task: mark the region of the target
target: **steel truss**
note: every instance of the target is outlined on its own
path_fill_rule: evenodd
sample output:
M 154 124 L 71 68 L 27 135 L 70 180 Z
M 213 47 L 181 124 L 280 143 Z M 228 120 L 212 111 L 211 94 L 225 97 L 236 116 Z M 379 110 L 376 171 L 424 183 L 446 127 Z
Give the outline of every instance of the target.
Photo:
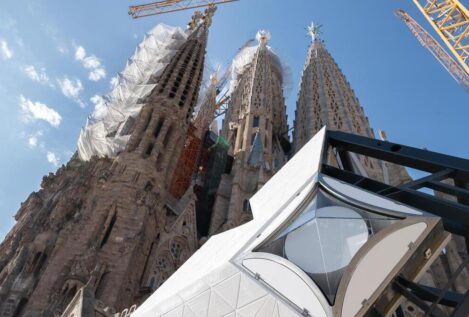
M 326 164 L 322 165 L 321 172 L 350 184 L 389 198 L 410 206 L 426 211 L 441 217 L 445 231 L 464 237 L 468 254 L 469 253 L 469 160 L 394 143 L 336 131 L 327 131 L 325 155 L 323 162 L 329 162 L 328 157 L 333 152 L 340 168 Z M 432 288 L 409 281 L 402 277 L 397 277 L 393 284 L 393 288 L 425 312 L 425 316 L 444 317 L 469 317 L 469 284 L 465 294 L 453 292 L 450 288 L 464 269 L 469 270 L 469 259 L 467 255 L 460 265 L 452 274 L 444 287 L 440 288 Z M 425 172 L 430 175 L 403 184 L 396 187 L 363 176 L 353 167 L 351 153 L 369 157 Z M 455 200 L 445 199 L 420 190 L 424 188 L 431 189 L 445 194 Z M 397 316 L 402 315 L 402 311 L 398 311 Z M 378 316 L 377 312 L 373 313 Z
M 135 19 L 148 16 L 157 15 L 174 12 L 197 8 L 201 8 L 206 7 L 212 5 L 218 5 L 238 1 L 240 0 L 163 0 L 141 5 L 136 5 L 130 6 L 128 14 Z

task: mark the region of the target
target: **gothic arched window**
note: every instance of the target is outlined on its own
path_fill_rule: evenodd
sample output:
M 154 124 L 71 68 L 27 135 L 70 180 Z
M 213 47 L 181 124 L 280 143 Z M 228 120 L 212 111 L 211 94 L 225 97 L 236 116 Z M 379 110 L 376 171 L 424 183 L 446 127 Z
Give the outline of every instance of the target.
M 169 246 L 171 255 L 175 261 L 176 266 L 178 266 L 182 264 L 191 254 L 190 255 L 190 250 L 188 242 L 184 237 L 179 236 L 172 239 Z
M 167 271 L 171 266 L 169 260 L 165 257 L 160 257 L 157 261 L 158 268 L 162 271 Z
M 181 244 L 177 241 L 172 241 L 170 248 L 171 253 L 176 260 L 179 260 L 181 256 L 182 248 Z

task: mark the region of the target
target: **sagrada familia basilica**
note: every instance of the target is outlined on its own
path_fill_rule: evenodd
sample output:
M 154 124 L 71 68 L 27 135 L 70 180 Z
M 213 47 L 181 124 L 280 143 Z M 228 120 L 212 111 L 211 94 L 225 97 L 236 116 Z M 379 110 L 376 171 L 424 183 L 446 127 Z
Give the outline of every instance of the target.
M 16 223 L 0 246 L 0 316 L 61 316 L 72 301 L 79 299 L 81 305 L 97 316 L 111 316 L 134 305 L 139 305 L 166 281 L 211 236 L 249 222 L 253 218 L 249 199 L 323 127 L 374 138 L 375 134 L 354 91 L 315 29 L 311 28 L 313 39 L 307 52 L 299 90 L 291 139 L 283 91 L 284 75 L 282 62 L 269 45 L 270 34 L 263 30 L 257 34 L 257 44 L 245 46 L 232 62 L 227 104 L 221 129 L 214 128 L 218 79 L 213 75 L 203 90 L 204 64 L 209 30 L 215 9 L 210 7 L 203 13 L 195 14 L 187 29 L 159 25 L 146 35 L 106 99 L 105 109 L 93 114 L 81 132 L 76 153 L 66 165 L 43 178 L 40 190 L 29 195 L 15 215 Z M 359 156 L 359 162 L 369 177 L 394 186 L 411 179 L 404 168 Z M 446 247 L 446 257 L 437 266 L 438 274 L 429 273 L 426 278 L 438 285 L 438 275 L 444 274 L 458 257 L 458 241 L 454 241 Z M 459 283 L 467 283 L 469 276 L 463 276 Z M 384 131 L 380 131 L 380 138 L 385 139 Z

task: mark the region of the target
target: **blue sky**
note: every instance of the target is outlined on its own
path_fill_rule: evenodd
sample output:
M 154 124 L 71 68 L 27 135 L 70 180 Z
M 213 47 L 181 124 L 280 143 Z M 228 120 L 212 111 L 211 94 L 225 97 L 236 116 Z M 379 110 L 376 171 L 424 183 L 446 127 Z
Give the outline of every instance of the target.
M 126 61 L 146 32 L 159 23 L 184 26 L 190 17 L 191 11 L 133 20 L 127 16 L 127 6 L 135 3 L 128 1 L 102 0 L 61 1 L 5 0 L 0 2 L 0 148 L 0 236 L 4 236 L 14 222 L 13 217 L 20 205 L 32 191 L 38 190 L 42 176 L 55 171 L 59 165 L 66 163 L 75 149 L 79 132 L 94 107 L 93 98 L 109 91 L 111 78 L 124 67 Z M 401 6 L 426 28 L 430 27 L 410 1 L 342 0 L 242 0 L 236 3 L 219 7 L 210 33 L 207 62 L 211 65 L 228 64 L 245 41 L 254 37 L 258 29 L 267 29 L 272 33 L 271 45 L 292 71 L 292 88 L 286 92 L 289 121 L 292 122 L 299 81 L 309 43 L 305 28 L 313 19 L 323 25 L 325 44 L 349 80 L 376 131 L 380 128 L 385 130 L 392 141 L 469 158 L 468 133 L 469 97 L 426 49 L 422 48 L 404 24 L 393 15 L 393 10 Z

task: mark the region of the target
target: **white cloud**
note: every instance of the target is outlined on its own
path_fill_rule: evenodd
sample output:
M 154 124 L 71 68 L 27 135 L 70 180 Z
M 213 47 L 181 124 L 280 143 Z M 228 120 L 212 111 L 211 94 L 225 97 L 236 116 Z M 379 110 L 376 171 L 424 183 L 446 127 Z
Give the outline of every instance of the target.
M 51 126 L 56 127 L 60 125 L 62 118 L 60 114 L 56 111 L 45 104 L 38 102 L 33 102 L 21 95 L 19 105 L 22 110 L 23 114 L 23 118 L 27 121 L 31 121 L 42 120 L 48 122 Z
M 86 56 L 86 51 L 82 46 L 78 46 L 80 47 L 77 47 L 75 54 L 75 59 L 80 61 L 84 59 Z
M 28 144 L 31 148 L 35 148 L 36 147 L 38 142 L 38 138 L 37 137 L 33 135 L 28 138 Z
M 111 89 L 115 88 L 118 84 L 118 80 L 117 76 L 113 77 L 112 77 L 110 81 L 110 85 Z
M 90 100 L 94 105 L 95 107 L 94 112 L 94 116 L 98 118 L 105 115 L 106 111 L 106 107 L 104 98 L 103 97 L 98 95 L 94 95 L 94 96 L 90 98 Z
M 90 98 L 90 101 L 94 104 L 96 109 L 99 109 L 104 106 L 104 99 L 103 97 L 98 95 L 94 95 L 94 96 Z
M 95 69 L 100 67 L 101 65 L 99 60 L 96 56 L 92 55 L 93 56 L 88 56 L 82 59 L 83 65 L 85 68 L 90 69 Z
M 76 78 L 75 79 L 71 79 L 66 76 L 61 79 L 57 79 L 58 82 L 61 90 L 64 95 L 65 96 L 70 99 L 78 103 L 80 107 L 84 108 L 85 104 L 83 103 L 79 97 L 80 94 L 83 90 L 83 86 L 80 80 Z
M 63 46 L 58 46 L 57 49 L 61 54 L 65 54 L 69 52 L 68 48 L 67 48 Z
M 47 157 L 47 161 L 56 167 L 59 165 L 59 161 L 60 159 L 55 153 L 48 151 L 46 157 Z
M 34 133 L 30 135 L 29 134 L 28 141 L 28 146 L 33 149 L 37 147 L 39 139 L 43 134 L 43 132 L 42 131 L 38 131 Z
M 98 81 L 101 79 L 106 77 L 106 74 L 104 69 L 102 68 L 99 68 L 95 69 L 89 73 L 89 77 L 88 78 L 92 81 Z
M 0 48 L 2 55 L 2 56 L 4 60 L 11 59 L 13 56 L 13 51 L 9 48 L 8 44 L 5 40 L 1 40 L 0 43 Z
M 90 70 L 88 78 L 92 81 L 98 81 L 106 77 L 106 72 L 104 67 L 101 63 L 100 59 L 94 55 L 87 55 L 86 50 L 81 46 L 77 46 L 75 53 L 75 59 L 81 62 L 84 68 Z
M 71 99 L 78 98 L 79 94 L 83 90 L 83 86 L 80 80 L 75 78 L 76 79 L 69 79 L 69 78 L 65 76 L 64 78 L 60 79 L 58 79 L 59 84 L 63 94 L 67 97 Z
M 22 67 L 22 71 L 32 80 L 43 84 L 49 85 L 50 87 L 54 87 L 54 86 L 51 82 L 49 77 L 46 72 L 46 68 L 42 68 L 38 71 L 33 65 L 26 65 Z

